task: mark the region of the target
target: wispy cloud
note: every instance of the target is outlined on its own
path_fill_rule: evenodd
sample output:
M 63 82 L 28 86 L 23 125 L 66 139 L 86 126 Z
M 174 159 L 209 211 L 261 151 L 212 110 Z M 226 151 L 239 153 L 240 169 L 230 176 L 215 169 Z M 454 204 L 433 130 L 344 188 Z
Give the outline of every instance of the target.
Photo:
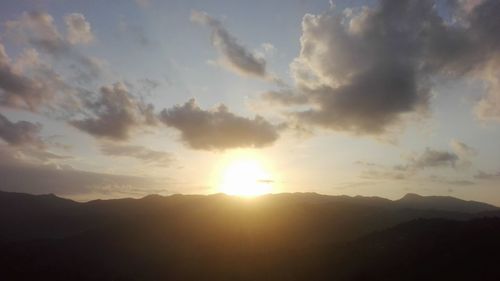
M 212 44 L 217 50 L 221 56 L 223 65 L 227 66 L 231 70 L 239 74 L 267 79 L 270 78 L 266 70 L 266 62 L 263 58 L 258 56 L 250 51 L 244 46 L 225 28 L 221 22 L 202 11 L 193 11 L 191 14 L 191 21 L 210 27 L 212 31 L 211 38 Z
M 116 157 L 125 157 L 137 159 L 141 161 L 146 164 L 161 166 L 169 166 L 173 163 L 174 159 L 173 154 L 162 151 L 155 150 L 142 146 L 137 145 L 123 144 L 108 142 L 104 142 L 100 144 L 100 151 L 105 155 Z
M 166 191 L 165 183 L 151 178 L 119 175 L 83 171 L 75 169 L 67 165 L 56 165 L 52 163 L 34 162 L 30 161 L 24 156 L 33 156 L 28 152 L 23 152 L 13 148 L 4 146 L 0 146 L 0 178 L 2 178 L 2 190 L 7 191 L 24 192 L 38 194 L 54 193 L 58 195 L 75 197 L 80 196 L 88 197 L 92 195 L 95 197 L 107 197 L 139 195 L 144 195 L 153 192 L 158 193 L 158 190 Z M 54 155 L 44 155 L 47 157 L 54 157 Z

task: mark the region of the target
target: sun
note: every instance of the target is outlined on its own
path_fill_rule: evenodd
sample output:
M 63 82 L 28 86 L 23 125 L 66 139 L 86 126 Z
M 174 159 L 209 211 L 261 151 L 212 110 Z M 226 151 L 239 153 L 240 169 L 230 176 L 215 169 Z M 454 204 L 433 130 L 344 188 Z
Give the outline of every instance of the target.
M 273 190 L 273 182 L 270 174 L 257 159 L 250 159 L 240 158 L 232 161 L 223 169 L 219 186 L 220 192 L 230 195 L 234 195 L 248 197 L 252 197 L 269 193 Z

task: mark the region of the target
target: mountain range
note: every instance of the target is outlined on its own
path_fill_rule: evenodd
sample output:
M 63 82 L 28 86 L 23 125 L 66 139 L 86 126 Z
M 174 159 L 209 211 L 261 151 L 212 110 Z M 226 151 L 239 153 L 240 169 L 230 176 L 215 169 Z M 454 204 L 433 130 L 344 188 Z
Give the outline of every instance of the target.
M 375 197 L 328 196 L 313 193 L 271 194 L 253 198 L 240 198 L 223 194 L 205 195 L 174 195 L 168 196 L 150 195 L 140 199 L 98 200 L 82 203 L 55 196 L 0 192 L 0 280 L 7 280 L 450 280 L 494 280 L 500 273 L 495 263 L 500 257 L 500 208 L 488 204 L 449 197 L 409 194 L 396 201 Z

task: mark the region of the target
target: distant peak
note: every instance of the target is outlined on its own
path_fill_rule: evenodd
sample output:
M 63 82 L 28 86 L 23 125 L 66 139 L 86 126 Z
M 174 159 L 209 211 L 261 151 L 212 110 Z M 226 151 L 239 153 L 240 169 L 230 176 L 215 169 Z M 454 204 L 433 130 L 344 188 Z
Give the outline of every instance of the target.
M 34 195 L 42 198 L 53 199 L 62 199 L 53 193 L 50 193 L 48 194 Z
M 163 198 L 165 197 L 159 194 L 148 194 L 150 195 L 146 195 L 146 196 L 142 198 L 145 199 L 156 199 Z
M 403 196 L 400 200 L 406 200 L 419 199 L 424 197 L 420 195 L 415 193 L 407 193 L 407 194 Z

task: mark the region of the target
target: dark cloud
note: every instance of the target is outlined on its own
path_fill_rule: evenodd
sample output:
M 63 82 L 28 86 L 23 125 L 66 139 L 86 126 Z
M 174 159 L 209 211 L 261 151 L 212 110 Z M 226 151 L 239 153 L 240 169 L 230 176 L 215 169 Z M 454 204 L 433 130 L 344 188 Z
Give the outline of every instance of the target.
M 2 181 L 1 189 L 5 191 L 24 192 L 28 193 L 41 194 L 52 193 L 63 196 L 75 196 L 80 195 L 102 197 L 107 195 L 112 196 L 128 196 L 139 193 L 143 195 L 163 188 L 162 184 L 152 179 L 139 177 L 90 172 L 72 169 L 69 165 L 50 165 L 30 162 L 23 156 L 30 156 L 22 152 L 4 146 L 0 146 L 0 177 Z
M 193 98 L 183 105 L 177 105 L 172 108 L 163 110 L 160 115 L 160 119 L 165 125 L 178 129 L 181 133 L 182 140 L 192 148 L 196 149 L 213 150 L 219 150 L 240 147 L 261 147 L 273 144 L 278 138 L 278 128 L 259 116 L 257 116 L 253 119 L 241 117 L 229 112 L 226 106 L 222 105 L 213 110 L 204 110 L 199 107 Z
M 38 123 L 33 123 L 26 121 L 21 121 L 13 122 L 8 119 L 4 115 L 0 114 L 0 139 L 4 141 L 7 145 L 0 144 L 0 160 L 6 165 L 21 165 L 28 164 L 58 167 L 57 162 L 63 160 L 70 159 L 70 156 L 60 155 L 56 153 L 49 151 L 49 148 L 55 146 L 51 140 L 47 141 L 41 137 L 40 132 L 41 134 L 42 125 Z
M 437 150 L 429 148 L 426 148 L 422 153 L 412 156 L 407 159 L 406 163 L 393 166 L 393 171 L 398 171 L 411 173 L 415 173 L 421 170 L 429 168 L 452 168 L 454 169 L 465 168 L 469 167 L 470 159 L 464 156 L 465 155 L 460 155 L 454 152 L 443 150 Z
M 163 151 L 153 150 L 143 146 L 105 142 L 100 145 L 100 149 L 103 154 L 111 156 L 122 157 L 128 157 L 137 159 L 141 161 L 146 164 L 156 165 L 161 166 L 170 166 L 174 160 L 172 154 Z
M 57 95 L 68 90 L 67 85 L 62 81 L 61 77 L 54 72 L 47 66 L 38 62 L 38 53 L 34 50 L 25 50 L 17 61 L 13 62 L 6 53 L 4 46 L 0 43 L 0 105 L 13 108 L 23 109 L 31 111 L 37 111 L 42 105 L 46 105 L 54 100 Z M 59 101 L 62 102 L 68 102 L 69 96 Z
M 117 140 L 124 140 L 128 138 L 132 130 L 144 125 L 152 125 L 156 122 L 156 118 L 153 106 L 149 104 L 147 105 L 139 101 L 130 94 L 124 83 L 116 83 L 111 86 L 105 86 L 101 88 L 96 98 L 92 100 L 85 101 L 84 106 L 84 112 L 88 117 L 83 119 L 70 121 L 71 125 L 96 137 Z
M 291 64 L 292 77 L 296 85 L 295 89 L 267 93 L 263 98 L 289 106 L 301 105 L 302 109 L 293 109 L 289 114 L 304 124 L 359 134 L 381 135 L 411 114 L 427 112 L 432 81 L 439 78 L 456 79 L 466 76 L 481 79 L 489 83 L 489 95 L 482 100 L 475 111 L 481 116 L 500 117 L 500 71 L 500 41 L 498 37 L 500 30 L 500 2 L 493 0 L 475 1 L 475 6 L 467 1 L 459 1 L 450 6 L 451 19 L 442 17 L 438 10 L 437 0 L 380 0 L 375 6 L 342 10 L 333 9 L 321 15 L 308 14 L 303 17 L 300 55 Z
M 500 172 L 494 173 L 490 173 L 479 170 L 474 176 L 474 178 L 481 180 L 487 180 L 500 179 Z
M 301 121 L 336 130 L 346 130 L 361 134 L 379 134 L 384 132 L 386 126 L 398 119 L 400 114 L 414 110 L 417 106 L 426 104 L 427 90 L 418 93 L 414 92 L 415 88 L 414 81 L 407 78 L 412 76 L 405 72 L 409 69 L 402 68 L 398 70 L 384 68 L 372 73 L 364 73 L 352 78 L 352 84 L 340 86 L 334 90 L 330 87 L 318 88 L 313 92 L 315 96 L 312 100 L 319 105 L 319 108 L 311 109 L 295 114 Z
M 262 78 L 268 78 L 268 75 L 266 71 L 266 61 L 262 58 L 255 55 L 238 42 L 236 38 L 231 34 L 227 30 L 222 24 L 221 22 L 213 18 L 206 13 L 201 11 L 193 11 L 191 15 L 191 21 L 210 27 L 212 30 L 211 38 L 213 46 L 215 47 L 222 57 L 223 63 L 233 70 L 240 74 L 254 76 Z
M 414 167 L 420 169 L 440 167 L 450 167 L 454 168 L 459 160 L 459 158 L 456 154 L 451 152 L 445 151 L 434 150 L 427 147 L 424 152 L 420 155 L 410 160 L 410 164 Z
M 42 125 L 38 123 L 36 124 L 26 121 L 12 122 L 0 113 L 0 139 L 4 140 L 7 144 L 18 146 L 23 145 L 27 145 L 42 146 L 43 142 L 40 136 Z
M 399 166 L 408 169 L 420 169 L 440 167 L 448 167 L 456 169 L 464 169 L 468 168 L 472 165 L 471 160 L 472 157 L 476 156 L 477 150 L 464 143 L 457 140 L 453 140 L 449 143 L 453 151 L 437 150 L 426 148 L 424 152 L 417 156 L 410 158 L 408 164 Z
M 392 166 L 388 166 L 371 162 L 359 161 L 353 163 L 365 168 L 361 173 L 361 178 L 388 180 L 400 180 L 414 178 L 425 170 L 432 171 L 438 168 L 447 168 L 457 172 L 471 167 L 471 157 L 475 156 L 477 152 L 475 149 L 462 142 L 453 139 L 450 143 L 453 151 L 441 150 L 426 148 L 423 152 L 407 157 L 403 163 Z M 436 176 L 432 176 L 428 179 L 438 182 L 454 185 L 470 185 L 474 182 L 464 179 L 457 179 L 439 178 Z

